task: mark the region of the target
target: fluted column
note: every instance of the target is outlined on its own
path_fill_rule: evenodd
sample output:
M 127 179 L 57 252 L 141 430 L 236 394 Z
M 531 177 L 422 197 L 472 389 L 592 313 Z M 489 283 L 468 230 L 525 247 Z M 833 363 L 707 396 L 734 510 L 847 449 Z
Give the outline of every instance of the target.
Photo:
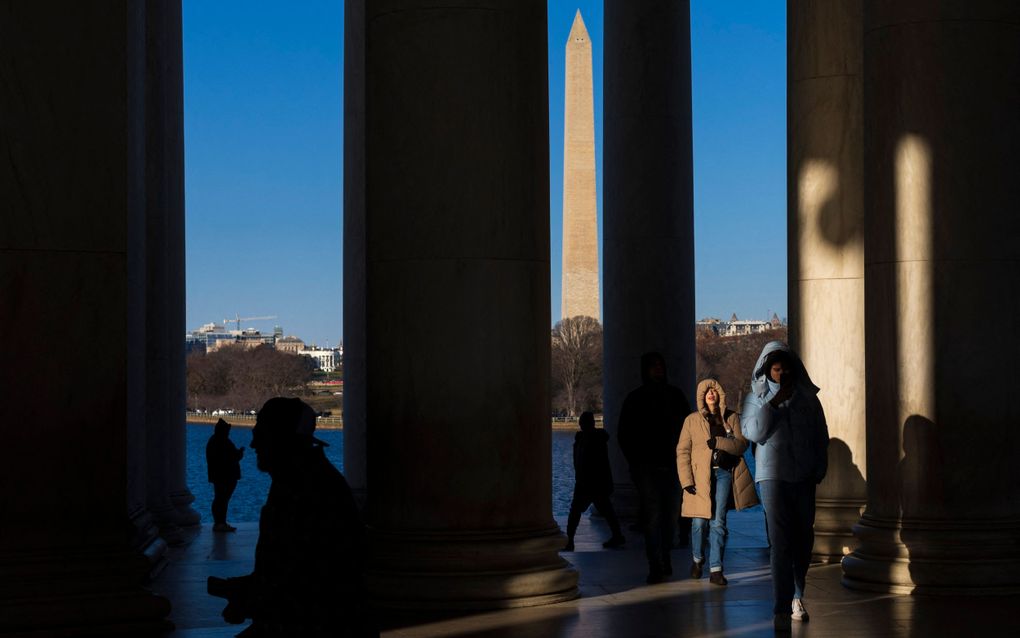
M 187 483 L 187 448 L 186 411 L 187 401 L 186 356 L 183 336 L 186 331 L 186 270 L 185 247 L 184 156 L 182 7 L 180 0 L 150 0 L 149 11 L 158 22 L 162 43 L 160 54 L 161 64 L 149 81 L 158 82 L 162 93 L 162 104 L 159 110 L 160 123 L 149 123 L 150 131 L 158 125 L 161 131 L 161 158 L 166 210 L 165 233 L 166 290 L 167 392 L 167 469 L 170 501 L 174 507 L 177 524 L 185 528 L 199 524 L 200 516 L 191 506 L 195 499 Z
M 817 490 L 814 555 L 824 561 L 838 561 L 856 545 L 851 529 L 859 520 L 865 503 L 864 262 L 863 214 L 861 0 L 793 0 L 787 4 L 788 82 L 788 197 L 790 342 L 800 354 L 815 383 L 821 388 L 819 396 L 826 414 L 830 437 L 828 474 Z
M 1020 332 L 988 325 L 1002 317 L 1012 327 L 1020 308 L 1020 217 L 1016 213 L 1020 190 L 1020 14 L 1020 5 L 1004 0 L 935 3 L 919 0 L 890 3 L 872 0 L 865 3 L 864 58 L 865 258 L 868 504 L 856 533 L 861 543 L 843 562 L 845 585 L 859 589 L 946 594 L 1020 590 L 1020 476 L 1013 461 L 1020 442 L 1020 404 L 1015 399 Z
M 366 440 L 366 360 L 365 289 L 366 285 L 365 240 L 365 0 L 346 0 L 344 6 L 345 15 L 344 54 L 344 94 L 343 277 L 344 385 L 343 400 L 344 474 L 358 502 L 363 505 L 367 497 Z
M 538 0 L 491 0 L 464 7 L 419 0 L 366 2 L 365 28 L 365 282 L 368 486 L 367 517 L 373 546 L 367 582 L 374 597 L 381 606 L 408 608 L 490 608 L 541 604 L 577 597 L 577 573 L 556 554 L 564 540 L 551 514 L 549 355 L 550 291 L 548 111 L 546 4 Z
M 0 120 L 0 187 L 4 210 L 0 250 L 0 326 L 8 337 L 0 351 L 0 423 L 5 431 L 0 457 L 4 480 L 0 481 L 0 633 L 114 634 L 144 635 L 161 629 L 170 604 L 140 586 L 151 567 L 128 534 L 129 515 L 140 521 L 138 503 L 145 490 L 128 482 L 140 478 L 141 462 L 127 460 L 141 449 L 139 402 L 128 393 L 144 375 L 142 333 L 128 328 L 128 320 L 142 318 L 138 251 L 144 219 L 145 12 L 143 3 L 112 1 L 101 3 L 69 3 L 59 9 L 36 3 L 6 3 L 0 25 Z
M 692 121 L 691 114 L 690 6 L 688 1 L 606 0 L 604 4 L 604 188 L 603 225 L 604 275 L 604 407 L 606 427 L 615 439 L 620 408 L 627 393 L 641 384 L 640 355 L 655 349 L 665 355 L 671 383 L 681 388 L 692 401 L 695 370 Z M 623 513 L 636 512 L 636 501 L 627 466 L 617 445 L 611 445 L 611 460 L 617 488 L 614 497 Z

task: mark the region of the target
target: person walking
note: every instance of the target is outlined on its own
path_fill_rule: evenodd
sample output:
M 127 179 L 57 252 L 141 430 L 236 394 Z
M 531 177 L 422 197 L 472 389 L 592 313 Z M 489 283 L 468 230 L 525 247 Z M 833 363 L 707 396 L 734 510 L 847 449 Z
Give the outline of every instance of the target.
M 701 579 L 705 557 L 705 540 L 709 540 L 709 555 L 710 583 L 724 587 L 728 582 L 723 573 L 723 564 L 727 534 L 727 514 L 731 502 L 738 511 L 758 504 L 752 476 L 743 458 L 748 443 L 741 432 L 739 415 L 726 407 L 726 395 L 721 385 L 715 379 L 705 379 L 699 383 L 696 393 L 697 411 L 692 412 L 685 420 L 676 451 L 677 470 L 683 491 L 682 515 L 692 520 L 690 544 L 693 559 L 690 577 Z
M 648 352 L 641 356 L 642 385 L 629 393 L 622 406 L 618 424 L 618 443 L 628 463 L 632 479 L 639 495 L 641 523 L 649 569 L 647 580 L 649 584 L 661 583 L 672 573 L 671 550 L 676 534 L 676 523 L 680 506 L 680 489 L 676 466 L 675 452 L 683 422 L 690 411 L 689 403 L 682 390 L 668 384 L 665 359 L 658 352 Z
M 564 551 L 574 551 L 574 537 L 582 514 L 593 503 L 609 524 L 612 534 L 611 538 L 603 543 L 604 548 L 620 547 L 625 541 L 618 519 L 609 497 L 613 490 L 613 481 L 608 456 L 608 446 L 609 434 L 603 429 L 596 429 L 594 415 L 590 412 L 582 412 L 578 422 L 580 430 L 575 436 L 573 447 L 573 463 L 575 474 L 575 486 L 567 524 L 567 541 Z
M 806 575 L 813 545 L 813 526 L 815 514 L 815 489 L 825 476 L 827 469 L 828 432 L 824 413 L 817 395 L 819 388 L 813 384 L 799 357 L 784 342 L 774 341 L 765 345 L 754 367 L 750 394 L 746 397 L 741 417 L 741 427 L 745 438 L 756 443 L 756 480 L 760 486 L 770 544 L 770 562 L 774 594 L 774 629 L 779 632 L 790 632 L 792 620 L 807 621 L 809 617 L 803 602 Z
M 213 434 L 208 441 L 206 448 L 206 454 L 208 481 L 213 484 L 214 492 L 211 509 L 214 522 L 213 532 L 234 532 L 237 528 L 227 523 L 227 515 L 228 503 L 241 477 L 240 461 L 244 453 L 244 447 L 237 448 L 228 436 L 232 425 L 220 418 L 215 425 Z

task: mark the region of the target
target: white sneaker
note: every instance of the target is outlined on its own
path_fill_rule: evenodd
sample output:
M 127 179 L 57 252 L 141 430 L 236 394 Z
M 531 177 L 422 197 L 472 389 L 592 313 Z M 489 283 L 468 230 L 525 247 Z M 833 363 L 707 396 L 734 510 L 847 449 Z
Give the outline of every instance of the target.
M 801 599 L 793 599 L 792 604 L 792 608 L 791 619 L 794 620 L 805 622 L 809 621 L 809 615 Z

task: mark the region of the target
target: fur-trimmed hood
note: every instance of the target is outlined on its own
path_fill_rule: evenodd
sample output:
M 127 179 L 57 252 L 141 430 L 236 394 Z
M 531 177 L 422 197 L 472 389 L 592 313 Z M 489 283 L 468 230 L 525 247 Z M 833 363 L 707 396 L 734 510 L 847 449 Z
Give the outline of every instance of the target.
M 754 367 L 751 386 L 752 394 L 762 398 L 770 395 L 768 371 L 765 369 L 767 360 L 772 353 L 782 351 L 787 355 L 792 363 L 796 377 L 796 383 L 798 387 L 812 394 L 817 394 L 820 390 L 811 380 L 802 361 L 787 344 L 781 341 L 771 341 L 764 346 Z
M 698 384 L 696 392 L 696 401 L 698 411 L 706 415 L 710 412 L 705 401 L 705 396 L 710 388 L 715 389 L 719 397 L 718 412 L 721 416 L 726 414 L 726 395 L 720 383 L 714 379 L 704 379 Z

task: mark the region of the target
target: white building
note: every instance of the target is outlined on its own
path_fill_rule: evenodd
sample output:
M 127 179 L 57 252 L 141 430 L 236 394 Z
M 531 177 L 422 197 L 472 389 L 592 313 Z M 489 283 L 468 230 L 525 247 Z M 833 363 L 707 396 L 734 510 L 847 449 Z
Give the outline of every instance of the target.
M 311 357 L 316 364 L 316 368 L 325 372 L 332 372 L 338 369 L 341 364 L 341 352 L 336 349 L 327 349 L 313 348 L 311 349 L 302 349 L 297 351 L 297 355 L 303 355 Z

